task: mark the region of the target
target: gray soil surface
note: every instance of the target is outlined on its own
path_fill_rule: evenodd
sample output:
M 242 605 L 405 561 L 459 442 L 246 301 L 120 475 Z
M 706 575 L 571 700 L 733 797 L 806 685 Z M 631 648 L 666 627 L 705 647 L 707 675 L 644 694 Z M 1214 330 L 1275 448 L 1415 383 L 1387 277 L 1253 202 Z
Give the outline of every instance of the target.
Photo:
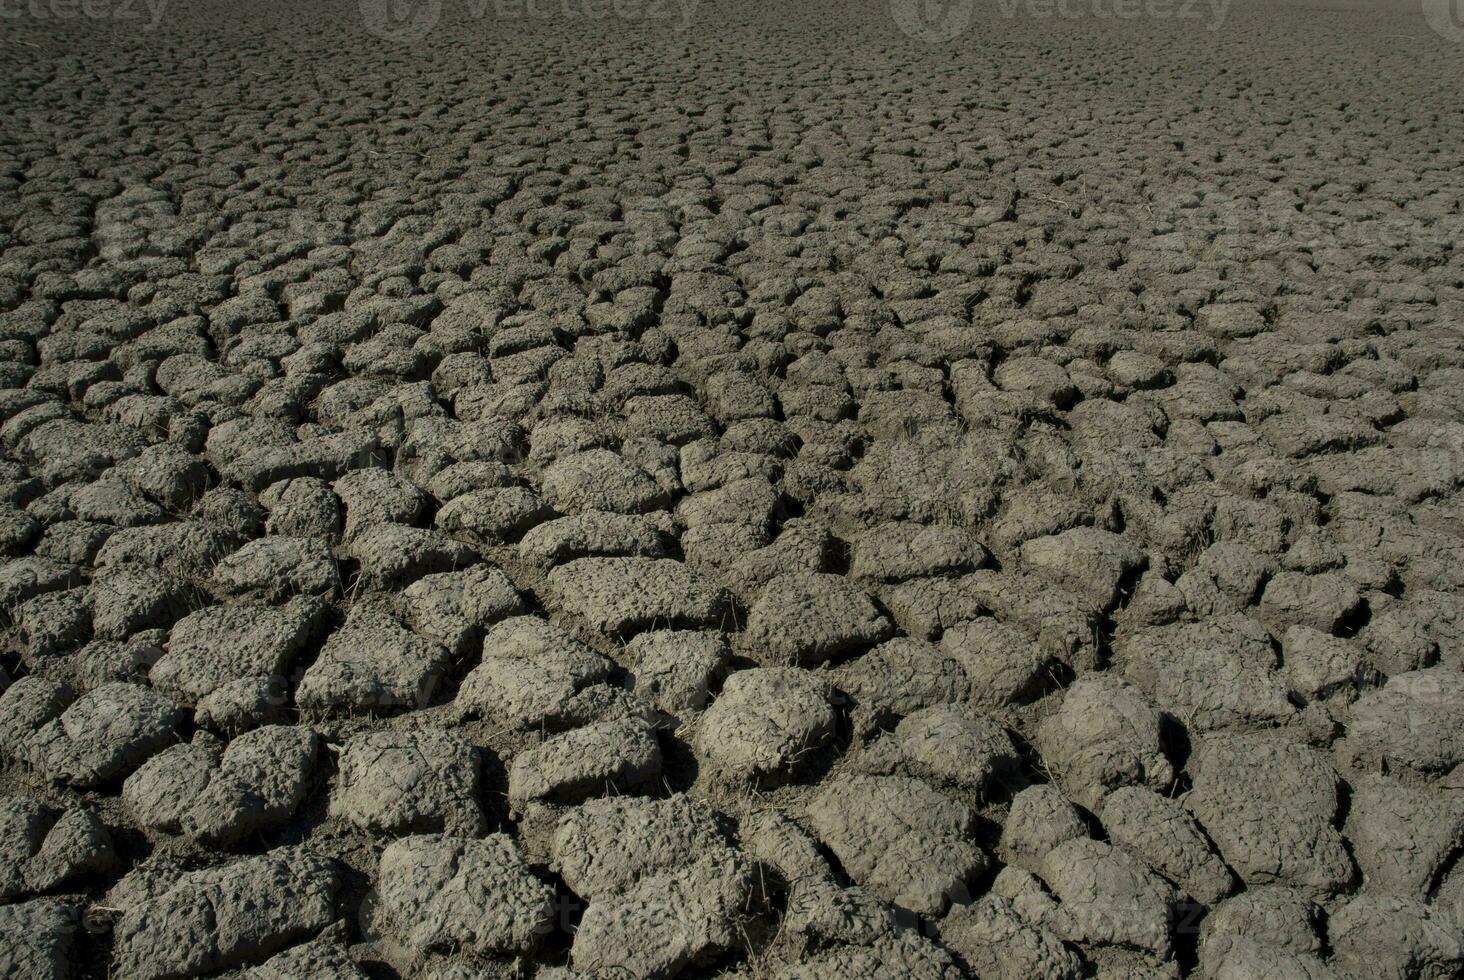
M 897 0 L 513 4 L 458 1 L 32 3 L 5 6 L 0 56 L 0 978 L 786 979 L 1464 978 L 1464 103 L 1464 48 L 1414 10 L 1146 4 L 1125 18 L 1074 16 L 1077 5 Z

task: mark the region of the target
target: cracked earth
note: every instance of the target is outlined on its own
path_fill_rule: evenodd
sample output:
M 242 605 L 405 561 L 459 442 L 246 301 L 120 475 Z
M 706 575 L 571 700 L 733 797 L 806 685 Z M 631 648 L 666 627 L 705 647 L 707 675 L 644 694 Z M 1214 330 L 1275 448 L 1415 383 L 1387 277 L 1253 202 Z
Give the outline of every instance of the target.
M 0 43 L 0 975 L 24 978 L 841 978 L 1429 978 L 1464 976 L 1464 215 L 1464 48 L 1434 34 L 1414 11 L 1233 8 L 1215 29 L 1181 18 L 1008 17 L 982 7 L 948 44 L 910 37 L 885 3 L 711 3 L 539 16 L 445 2 L 421 37 L 373 34 L 356 3 L 170 4 L 157 19 L 9 16 Z

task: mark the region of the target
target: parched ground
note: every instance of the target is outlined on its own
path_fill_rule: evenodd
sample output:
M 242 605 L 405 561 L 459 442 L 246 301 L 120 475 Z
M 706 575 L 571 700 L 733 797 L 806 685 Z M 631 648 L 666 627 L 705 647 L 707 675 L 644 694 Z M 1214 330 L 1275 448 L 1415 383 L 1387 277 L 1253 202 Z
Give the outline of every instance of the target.
M 0 975 L 8 977 L 567 978 L 1445 978 L 1464 969 L 1464 368 L 1464 53 L 1411 11 L 1141 6 L 1138 18 L 1004 15 L 1000 3 L 630 4 L 85 3 L 37 0 L 0 20 Z

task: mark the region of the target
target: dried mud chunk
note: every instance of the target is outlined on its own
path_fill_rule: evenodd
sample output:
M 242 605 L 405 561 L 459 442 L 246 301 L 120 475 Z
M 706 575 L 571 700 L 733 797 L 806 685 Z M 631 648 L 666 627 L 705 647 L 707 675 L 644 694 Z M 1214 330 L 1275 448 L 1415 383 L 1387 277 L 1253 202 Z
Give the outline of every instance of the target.
M 680 456 L 680 471 L 685 488 L 690 492 L 705 492 L 724 488 L 740 481 L 750 479 L 775 484 L 783 473 L 783 464 L 773 456 L 724 448 L 725 440 L 719 441 L 707 439 L 690 444 L 682 448 Z
M 259 494 L 260 503 L 270 512 L 266 522 L 266 533 L 272 536 L 299 537 L 317 539 L 333 545 L 339 541 L 342 519 L 340 502 L 326 481 L 311 477 L 300 477 L 273 484 Z
M 214 459 L 223 476 L 256 493 L 282 480 L 311 476 L 330 483 L 352 470 L 376 465 L 375 456 L 380 447 L 377 435 L 369 430 L 356 429 L 335 434 L 302 440 L 285 446 L 249 448 L 237 456 Z
M 11 560 L 0 567 L 0 609 L 8 611 L 17 608 L 21 603 L 43 594 L 75 588 L 84 584 L 79 570 L 73 565 L 37 556 Z
M 367 975 L 350 957 L 345 950 L 322 939 L 297 946 L 275 955 L 264 963 L 248 971 L 244 976 L 246 980 L 367 980 Z
M 1076 681 L 1067 691 L 1060 709 L 1045 719 L 1039 727 L 1036 744 L 1045 761 L 1054 769 L 1058 781 L 1074 799 L 1095 810 L 1106 793 L 1123 785 L 1147 786 L 1162 792 L 1174 778 L 1173 768 L 1163 752 L 1160 711 L 1136 688 L 1108 674 L 1088 674 Z
M 393 842 L 383 851 L 376 889 L 384 931 L 418 958 L 430 952 L 467 952 L 478 955 L 529 953 L 553 928 L 553 889 L 533 876 L 518 844 L 508 834 L 494 834 L 478 839 L 439 835 L 412 836 Z
M 1262 597 L 1260 615 L 1285 625 L 1301 625 L 1332 634 L 1357 608 L 1362 599 L 1357 586 L 1343 575 L 1329 573 L 1312 575 L 1283 571 L 1269 580 Z
M 1381 689 L 1364 694 L 1352 707 L 1347 723 L 1347 751 L 1360 758 L 1379 758 L 1388 764 L 1406 766 L 1422 772 L 1437 772 L 1449 769 L 1464 760 L 1464 675 L 1451 667 L 1437 667 L 1393 676 Z
M 730 612 L 730 595 L 679 561 L 624 557 L 580 559 L 553 569 L 548 576 L 548 592 L 552 606 L 578 618 L 603 634 L 626 637 L 654 628 L 700 629 L 721 627 Z
M 76 696 L 71 689 L 56 682 L 29 674 L 11 683 L 0 697 L 0 752 L 12 758 L 24 758 L 24 742 L 31 734 L 62 714 Z
M 68 485 L 43 499 L 55 501 L 69 517 L 126 528 L 136 528 L 165 523 L 168 514 L 161 507 L 137 494 L 122 480 L 109 475 L 93 483 L 84 485 Z M 30 510 L 34 515 L 43 504 L 39 500 Z
M 811 835 L 801 826 L 777 810 L 767 810 L 754 813 L 742 821 L 740 828 L 740 841 L 749 856 L 776 870 L 785 882 L 791 884 L 805 880 L 832 881 L 832 870 Z
M 1046 677 L 1047 659 L 1035 643 L 1019 631 L 988 617 L 959 624 L 945 631 L 940 642 L 941 652 L 959 663 L 970 683 L 971 697 L 976 704 L 993 707 L 1022 702 L 1038 692 Z
M 278 950 L 319 931 L 334 919 L 341 876 L 335 863 L 304 847 L 281 849 L 223 866 L 184 873 L 173 883 L 126 906 L 114 929 L 112 968 L 118 975 L 156 980 L 209 973 L 264 959 Z
M 765 652 L 775 660 L 809 666 L 824 662 L 850 650 L 889 639 L 893 632 L 893 626 L 864 591 L 839 575 L 818 573 L 796 573 L 777 577 L 770 581 L 750 613 L 744 638 L 751 648 Z
M 504 573 L 488 565 L 478 565 L 464 572 L 441 573 L 425 576 L 404 589 L 397 604 L 399 613 L 413 631 L 444 646 L 456 657 L 466 656 L 481 630 L 509 616 L 523 611 L 522 598 Z
M 714 374 L 703 385 L 710 414 L 724 425 L 743 420 L 775 417 L 778 403 L 774 397 L 755 375 L 737 371 Z
M 1105 610 L 1114 606 L 1119 599 L 1121 585 L 1131 573 L 1142 568 L 1146 561 L 1144 551 L 1122 536 L 1101 529 L 1083 527 L 1071 529 L 1052 536 L 1031 539 L 1020 547 L 1021 560 L 1028 569 L 1080 597 L 1095 610 Z
M 1155 870 L 1177 884 L 1189 895 L 1201 903 L 1213 905 L 1233 890 L 1235 883 L 1233 876 L 1214 852 L 1190 816 L 1177 804 L 1151 790 L 1130 786 L 1117 789 L 1103 800 L 1100 816 L 1110 841 L 1133 852 Z
M 218 767 L 223 749 L 217 739 L 203 732 L 190 743 L 175 745 L 153 756 L 126 779 L 122 787 L 122 799 L 133 816 L 141 825 L 171 833 L 181 833 L 183 817 L 206 788 Z
M 760 548 L 770 542 L 771 530 L 781 508 L 778 492 L 764 479 L 749 478 L 731 483 L 715 490 L 706 490 L 686 496 L 676 505 L 674 513 L 677 523 L 687 529 L 683 538 L 697 531 L 706 531 L 721 525 L 730 525 L 758 531 L 748 536 L 758 539 Z
M 43 892 L 82 876 L 111 871 L 118 861 L 110 835 L 96 816 L 86 809 L 77 808 L 61 813 L 26 797 L 0 798 L 0 882 L 0 902 L 10 901 L 30 893 Z
M 537 747 L 523 751 L 516 756 L 509 774 L 509 800 L 516 808 L 537 801 L 564 804 L 574 804 L 607 791 L 620 792 L 635 791 L 660 775 L 662 760 L 661 751 L 654 732 L 641 719 L 627 718 L 597 723 L 552 737 Z
M 27 600 L 13 614 L 28 656 L 34 661 L 71 651 L 86 643 L 91 635 L 91 614 L 85 602 L 87 591 L 83 589 L 74 589 L 61 592 L 46 593 Z
M 210 694 L 198 700 L 194 707 L 195 724 L 233 737 L 261 725 L 284 723 L 288 699 L 286 680 L 280 677 L 248 677 L 227 682 L 214 689 Z
M 466 676 L 457 693 L 455 704 L 464 715 L 481 715 L 515 728 L 544 727 L 554 732 L 583 721 L 581 692 L 607 681 L 615 665 L 611 661 L 544 620 L 530 616 L 516 616 L 496 625 L 483 639 L 483 661 Z
M 928 940 L 911 931 L 899 931 L 876 939 L 868 945 L 846 945 L 815 953 L 798 963 L 786 966 L 772 974 L 773 980 L 826 980 L 832 976 L 850 980 L 881 980 L 888 977 L 901 977 L 910 980 L 958 980 L 963 974 L 947 952 Z
M 315 711 L 363 710 L 385 712 L 423 705 L 431 699 L 450 668 L 450 654 L 441 645 L 422 638 L 404 628 L 384 606 L 374 603 L 358 603 L 349 611 L 345 624 L 324 643 L 319 656 L 300 681 L 295 696 L 300 707 Z
M 112 466 L 139 453 L 145 446 L 139 433 L 121 425 L 81 423 L 69 418 L 52 418 L 30 428 L 14 447 L 21 458 L 39 470 L 38 475 L 47 486 L 56 486 L 73 480 L 93 480 Z M 6 422 L 8 436 L 19 417 Z
M 1249 980 L 1256 977 L 1274 978 L 1274 980 L 1335 980 L 1338 975 L 1330 965 L 1313 955 L 1297 953 L 1263 944 L 1244 936 L 1225 936 L 1204 942 L 1200 953 L 1206 976 L 1215 980 Z
M 993 379 L 1002 390 L 1030 393 L 1060 408 L 1066 408 L 1075 401 L 1078 393 L 1067 371 L 1058 364 L 1038 357 L 1016 356 L 1003 361 L 994 372 Z
M 1338 414 L 1315 414 L 1287 411 L 1272 416 L 1261 423 L 1260 429 L 1266 440 L 1283 454 L 1294 459 L 1315 456 L 1319 454 L 1352 450 L 1374 445 L 1385 436 L 1366 420 Z M 1346 473 L 1347 461 L 1323 461 L 1323 478 L 1334 485 L 1330 489 L 1342 489 L 1334 484 L 1353 482 L 1338 479 L 1339 471 Z
M 1267 735 L 1209 735 L 1200 740 L 1189 762 L 1194 787 L 1184 801 L 1228 864 L 1247 886 L 1279 882 L 1315 895 L 1333 894 L 1349 885 L 1355 877 L 1352 861 L 1334 824 L 1339 806 L 1337 775 L 1329 763 L 1314 750 Z
M 938 641 L 948 627 L 986 616 L 990 611 L 983 603 L 979 592 L 965 579 L 912 579 L 893 588 L 883 597 L 901 629 L 912 636 L 923 640 Z
M 229 846 L 248 836 L 285 822 L 303 802 L 316 757 L 317 738 L 309 729 L 290 726 L 270 726 L 253 730 L 233 740 L 224 751 L 218 767 L 204 789 L 186 798 L 192 801 L 179 820 L 182 831 L 190 837 L 209 844 Z
M 715 809 L 679 794 L 664 800 L 628 797 L 593 799 L 562 816 L 551 840 L 552 866 L 574 893 L 593 901 L 602 896 L 623 893 L 644 877 L 683 867 L 689 855 L 714 857 L 726 866 L 738 853 L 721 826 Z
M 607 435 L 591 421 L 573 416 L 555 416 L 536 423 L 532 428 L 529 435 L 530 446 L 529 461 L 540 465 L 548 466 L 558 460 L 587 450 L 607 448 L 611 441 Z
M 900 924 L 898 915 L 893 906 L 859 886 L 843 887 L 831 879 L 812 877 L 795 881 L 789 891 L 783 928 L 807 941 L 819 944 L 837 944 L 868 945 L 897 930 Z
M 1122 350 L 1113 354 L 1107 364 L 1107 370 L 1115 382 L 1126 387 L 1142 389 L 1162 387 L 1172 382 L 1174 376 L 1165 362 L 1154 356 L 1134 350 Z
M 875 582 L 897 582 L 909 579 L 970 571 L 986 563 L 988 557 L 984 549 L 965 529 L 940 525 L 928 527 L 909 523 L 891 523 L 866 531 L 857 541 L 849 575 L 856 580 Z
M 36 899 L 28 902 L 0 906 L 0 975 L 28 980 L 65 980 L 72 975 L 76 964 L 75 945 L 80 908 L 52 899 Z
M 396 474 L 384 469 L 373 468 L 353 471 L 335 481 L 332 489 L 345 507 L 344 538 L 349 541 L 359 531 L 368 526 L 384 523 L 413 525 L 423 516 L 426 503 L 425 495 L 420 489 Z
M 968 887 L 990 864 L 987 855 L 969 839 L 975 820 L 969 810 L 917 780 L 894 776 L 846 775 L 829 780 L 809 807 L 809 817 L 816 833 L 834 852 L 853 879 L 888 900 L 920 914 L 940 914 L 953 899 L 966 898 Z
M 624 406 L 627 436 L 649 438 L 675 446 L 680 446 L 698 439 L 717 435 L 715 425 L 694 400 L 684 395 L 668 394 L 664 395 L 640 395 L 629 399 Z
M 99 819 L 88 810 L 78 808 L 67 811 L 52 826 L 39 850 L 30 860 L 25 873 L 28 886 L 35 892 L 46 891 L 81 876 L 110 872 L 118 863 L 111 837 Z
M 1202 729 L 1215 729 L 1233 725 L 1281 720 L 1296 712 L 1278 670 L 1279 664 L 1269 633 L 1257 622 L 1236 614 L 1199 623 L 1150 628 L 1133 635 L 1121 648 L 1125 676 L 1185 723 Z
M 1248 942 L 1302 956 L 1319 956 L 1322 951 L 1322 909 L 1298 891 L 1279 886 L 1266 886 L 1249 890 L 1226 900 L 1215 908 L 1204 922 L 1205 941 L 1201 954 L 1206 961 L 1218 954 L 1223 956 L 1228 940 L 1242 938 Z
M 1306 626 L 1292 626 L 1286 632 L 1282 642 L 1283 652 L 1282 672 L 1291 691 L 1309 701 L 1356 689 L 1362 680 L 1364 668 L 1362 652 L 1355 643 L 1331 636 Z
M 434 474 L 426 485 L 429 496 L 440 503 L 445 503 L 465 493 L 480 489 L 513 486 L 517 480 L 507 466 L 497 461 L 472 461 L 452 463 Z
M 548 521 L 526 532 L 517 546 L 522 557 L 542 565 L 554 565 L 586 557 L 638 556 L 656 558 L 665 557 L 669 551 L 665 534 L 642 517 L 599 511 L 589 511 L 577 515 Z
M 1196 320 L 1197 327 L 1207 333 L 1223 339 L 1235 339 L 1253 336 L 1266 330 L 1266 321 L 1258 307 L 1249 303 L 1211 303 L 1200 310 Z
M 940 924 L 940 940 L 961 956 L 965 962 L 978 976 L 992 980 L 1027 980 L 1038 977 L 1048 980 L 1079 980 L 1083 975 L 1082 959 L 1055 935 L 1043 926 L 1029 922 L 1005 898 L 989 895 L 970 905 L 955 908 Z
M 481 835 L 486 825 L 480 802 L 480 750 L 450 734 L 431 731 L 382 731 L 356 736 L 346 743 L 340 755 L 338 782 L 330 803 L 330 813 L 370 832 L 397 835 L 435 832 L 471 836 Z
M 9 797 L 0 799 L 0 902 L 8 902 L 25 895 L 28 889 L 26 878 L 27 866 L 33 855 L 38 852 L 56 817 L 55 812 L 49 807 L 27 797 Z
M 137 631 L 168 627 L 187 612 L 192 593 L 186 585 L 170 575 L 138 565 L 125 564 L 110 567 L 98 573 L 90 586 L 86 601 L 92 615 L 93 633 L 98 639 L 124 640 Z
M 749 600 L 761 594 L 768 582 L 783 574 L 824 572 L 831 566 L 834 548 L 834 539 L 826 527 L 817 521 L 797 518 L 785 522 L 778 536 L 770 545 L 739 555 L 719 573 L 722 580 L 741 596 Z
M 956 785 L 982 796 L 988 795 L 996 785 L 1015 772 L 1020 761 L 1011 738 L 1001 724 L 990 718 L 953 705 L 939 705 L 914 712 L 901 721 L 894 732 L 901 752 L 907 759 L 934 774 L 942 781 Z
M 317 627 L 324 609 L 316 599 L 298 599 L 281 606 L 266 606 L 250 603 L 209 607 L 189 615 L 175 624 L 170 634 L 167 650 L 149 671 L 149 681 L 160 689 L 197 702 L 225 684 L 244 679 L 282 679 L 290 674 L 294 661 Z
M 1456 976 L 1464 966 L 1464 942 L 1458 924 L 1440 908 L 1405 899 L 1382 896 L 1363 895 L 1356 898 L 1329 917 L 1328 932 L 1333 951 L 1333 965 L 1350 977 L 1370 977 L 1379 980 L 1411 980 L 1415 978 Z
M 54 719 L 46 722 L 26 738 L 20 750 L 29 763 L 55 782 L 86 788 L 100 786 L 127 774 L 173 740 L 184 714 L 170 701 L 145 686 L 118 683 L 103 685 L 84 695 Z
M 1161 962 L 1169 959 L 1172 949 L 1172 907 L 1177 897 L 1174 889 L 1127 852 L 1104 842 L 1084 838 L 1066 841 L 1047 854 L 1041 862 L 1041 876 L 1060 902 L 1061 917 L 1066 926 L 1066 938 L 1078 942 L 1127 947 L 1148 953 Z
M 554 512 L 530 490 L 523 487 L 507 487 L 473 491 L 454 498 L 437 512 L 435 526 L 448 536 L 462 539 L 475 546 L 495 545 L 517 540 L 527 531 L 552 516 Z
M 1464 843 L 1464 796 L 1452 789 L 1425 789 L 1410 787 L 1375 774 L 1353 780 L 1345 832 L 1369 893 L 1395 896 L 1421 902 L 1427 900 L 1448 860 Z
M 669 498 L 650 474 L 621 455 L 608 449 L 592 449 L 560 458 L 547 468 L 543 474 L 542 491 L 546 500 L 558 510 L 567 513 L 601 512 L 635 514 L 663 508 L 669 503 Z
M 1030 575 L 1001 572 L 978 571 L 956 581 L 973 596 L 977 604 L 990 610 L 1001 623 L 1020 629 L 1035 638 L 1037 646 L 1044 657 L 1058 662 L 1091 665 L 1096 656 L 1094 636 L 1098 623 L 1093 613 L 1083 607 L 1080 599 L 1062 590 L 1045 587 L 1041 581 Z
M 522 613 L 525 601 L 503 570 L 488 565 L 480 565 L 468 569 L 461 577 L 462 591 L 459 607 L 464 617 L 478 629 L 487 629 L 505 618 Z
M 282 603 L 296 596 L 317 596 L 328 600 L 340 595 L 342 584 L 336 563 L 326 544 L 314 539 L 273 536 L 250 542 L 222 560 L 214 568 L 209 588 L 218 598 L 253 599 L 268 603 Z
M 650 702 L 659 710 L 673 717 L 684 718 L 701 711 L 709 701 L 711 687 L 725 674 L 731 651 L 726 639 L 720 633 L 666 630 L 640 634 L 625 646 L 625 651 L 632 664 L 626 680 L 627 688 Z
M 172 575 L 194 581 L 207 579 L 216 564 L 232 552 L 240 542 L 230 531 L 193 520 L 186 520 L 155 527 L 121 529 L 110 535 L 95 557 L 97 567 L 118 566 L 129 563 L 155 568 Z
M 165 507 L 175 511 L 185 509 L 202 493 L 210 478 L 210 471 L 206 461 L 173 445 L 163 444 L 149 447 L 137 456 L 123 462 L 113 469 L 112 474 L 128 483 L 133 489 Z
M 349 554 L 359 562 L 361 579 L 367 587 L 381 589 L 404 586 L 428 574 L 453 571 L 470 564 L 476 559 L 469 547 L 434 531 L 395 524 L 381 524 L 362 530 L 348 546 Z
M 214 525 L 243 539 L 258 537 L 262 529 L 265 515 L 262 508 L 251 495 L 237 488 L 227 487 L 217 487 L 204 493 L 190 513 L 190 518 Z
M 856 714 L 877 726 L 891 716 L 902 716 L 936 705 L 961 703 L 970 697 L 970 683 L 959 663 L 929 643 L 905 637 L 897 637 L 878 646 L 849 663 L 840 666 L 834 673 L 837 687 L 853 698 Z
M 1010 863 L 1031 871 L 1037 870 L 1046 854 L 1067 841 L 1090 836 L 1077 809 L 1051 784 L 1037 784 L 1022 790 L 1013 797 L 1000 841 L 1001 857 Z
M 1274 560 L 1257 552 L 1247 544 L 1237 541 L 1221 541 L 1208 548 L 1201 554 L 1194 567 L 1180 576 L 1175 583 L 1191 610 L 1198 616 L 1214 616 L 1241 612 L 1254 603 L 1265 580 L 1275 571 Z
M 110 526 L 87 521 L 67 520 L 49 524 L 39 542 L 35 546 L 36 558 L 47 559 L 68 565 L 93 565 L 106 542 L 117 529 Z
M 832 736 L 836 720 L 828 689 L 809 672 L 792 667 L 747 669 L 733 674 L 701 720 L 695 741 L 697 753 L 709 770 L 743 780 L 759 782 L 785 776 L 802 758 Z
M 706 961 L 718 952 L 733 946 L 741 935 L 737 927 L 752 892 L 751 868 L 733 856 L 688 856 L 687 865 L 644 876 L 624 892 L 610 896 L 598 896 L 589 905 L 575 933 L 571 957 L 575 969 L 597 973 L 621 974 L 651 980 L 668 980 L 693 963 Z
M 1395 604 L 1372 615 L 1360 636 L 1367 653 L 1366 661 L 1369 667 L 1385 675 L 1397 675 L 1431 666 L 1438 662 L 1439 642 L 1433 634 L 1436 621 L 1429 614 L 1410 603 L 1400 606 Z
M 906 520 L 970 525 L 992 512 L 998 501 L 1001 487 L 1017 474 L 1019 466 L 1013 441 L 1004 435 L 976 430 L 953 437 L 950 425 L 920 430 L 912 439 L 876 440 L 851 471 L 852 482 L 863 492 L 846 500 L 852 516 L 874 520 Z

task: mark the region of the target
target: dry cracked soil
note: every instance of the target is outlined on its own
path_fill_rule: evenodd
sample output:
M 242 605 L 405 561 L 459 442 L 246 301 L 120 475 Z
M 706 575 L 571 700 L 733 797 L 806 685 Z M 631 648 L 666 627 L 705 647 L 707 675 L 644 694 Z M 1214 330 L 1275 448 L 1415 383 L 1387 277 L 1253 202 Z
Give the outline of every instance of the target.
M 744 980 L 1223 978 L 1439 980 L 1464 974 L 1464 107 L 1464 54 L 1413 11 L 1231 6 L 1220 24 L 1149 3 L 1137 17 L 877 2 L 641 4 L 129 3 L 7 5 L 0 38 L 0 968 L 4 978 L 738 978 Z

